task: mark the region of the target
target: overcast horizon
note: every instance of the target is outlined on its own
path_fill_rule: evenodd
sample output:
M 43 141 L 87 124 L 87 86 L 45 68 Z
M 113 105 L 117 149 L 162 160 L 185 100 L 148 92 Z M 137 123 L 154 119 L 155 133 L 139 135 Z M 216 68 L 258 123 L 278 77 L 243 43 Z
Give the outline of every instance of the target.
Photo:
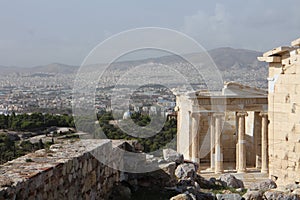
M 300 37 L 300 13 L 298 9 L 300 5 L 300 1 L 290 0 L 283 2 L 278 0 L 272 1 L 264 1 L 256 0 L 249 2 L 238 2 L 231 0 L 224 2 L 215 0 L 202 2 L 194 0 L 187 2 L 172 0 L 144 2 L 133 0 L 124 2 L 112 1 L 100 1 L 92 0 L 88 2 L 77 0 L 66 0 L 61 2 L 57 0 L 47 1 L 32 0 L 18 1 L 0 1 L 0 23 L 1 27 L 0 36 L 0 65 L 5 66 L 31 67 L 53 63 L 60 63 L 79 66 L 91 50 L 102 41 L 115 34 L 130 29 L 142 27 L 159 27 L 173 29 L 184 33 L 193 38 L 207 50 L 223 47 L 230 47 L 238 49 L 246 49 L 263 52 L 279 46 L 290 45 L 291 41 Z

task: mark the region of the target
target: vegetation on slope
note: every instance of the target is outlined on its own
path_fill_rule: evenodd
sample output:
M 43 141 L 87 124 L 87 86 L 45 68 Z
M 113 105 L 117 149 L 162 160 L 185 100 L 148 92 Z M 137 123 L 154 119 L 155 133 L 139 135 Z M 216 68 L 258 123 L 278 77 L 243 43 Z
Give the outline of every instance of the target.
M 107 138 L 112 139 L 124 139 L 128 140 L 135 139 L 144 146 L 144 152 L 152 152 L 161 149 L 165 147 L 175 147 L 175 143 L 176 139 L 175 139 L 177 131 L 177 122 L 175 119 L 171 119 L 168 121 L 166 121 L 161 131 L 155 135 L 151 137 L 145 138 L 137 138 L 124 133 L 121 129 L 116 126 L 109 123 L 113 119 L 112 112 L 106 112 L 98 116 L 100 125 Z M 146 126 L 150 123 L 151 119 L 148 115 L 144 115 L 139 113 L 133 113 L 130 118 L 139 126 Z
M 13 113 L 12 115 L 0 115 L 0 129 L 3 129 L 0 133 L 0 165 L 8 161 L 24 155 L 28 153 L 33 152 L 39 149 L 48 148 L 54 142 L 52 141 L 43 143 L 41 139 L 37 142 L 32 143 L 28 140 L 21 140 L 18 133 L 20 132 L 37 132 L 33 135 L 47 134 L 50 132 L 47 129 L 54 126 L 63 127 L 74 127 L 73 117 L 68 115 L 57 115 L 37 113 L 27 114 L 23 114 L 17 115 Z M 13 134 L 10 134 L 11 131 L 18 131 Z M 60 134 L 55 134 L 58 136 Z M 30 133 L 27 135 L 31 135 Z
M 39 132 L 39 134 L 49 134 L 48 128 L 55 126 L 58 127 L 75 127 L 73 116 L 67 115 L 57 115 L 37 113 L 31 114 L 23 114 L 17 115 L 13 114 L 9 116 L 0 115 L 0 129 L 3 129 L 0 133 L 0 165 L 8 161 L 36 150 L 49 147 L 54 141 L 43 143 L 41 139 L 40 141 L 32 144 L 29 140 L 20 140 L 9 134 L 6 132 L 13 131 Z M 173 119 L 166 121 L 161 131 L 155 135 L 147 138 L 137 138 L 129 135 L 116 126 L 110 123 L 114 119 L 111 112 L 105 112 L 98 115 L 99 123 L 102 130 L 108 139 L 116 139 L 137 140 L 144 148 L 144 152 L 152 152 L 167 147 L 175 147 L 177 127 L 177 121 Z M 139 126 L 147 128 L 151 121 L 151 118 L 147 115 L 137 113 L 133 113 L 130 118 Z M 126 125 L 126 119 L 124 122 Z M 59 137 L 59 134 L 55 135 Z
M 0 115 L 0 129 L 6 129 L 16 131 L 23 131 L 42 130 L 52 126 L 63 127 L 74 127 L 74 124 L 73 117 L 69 115 L 55 115 L 51 114 L 33 113 L 29 115 L 30 114 L 21 114 L 17 115 L 13 113 L 12 115 Z

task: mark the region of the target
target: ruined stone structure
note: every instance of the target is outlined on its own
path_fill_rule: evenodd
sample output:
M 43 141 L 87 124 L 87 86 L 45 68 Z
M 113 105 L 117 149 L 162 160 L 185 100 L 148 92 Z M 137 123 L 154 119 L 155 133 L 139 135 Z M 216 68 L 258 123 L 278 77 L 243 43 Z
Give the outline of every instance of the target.
M 183 162 L 183 156 L 170 149 L 164 153 L 165 161 L 160 157 L 156 157 L 138 151 L 140 144 L 135 140 L 82 139 L 78 140 L 67 140 L 57 144 L 51 145 L 50 149 L 44 149 L 31 153 L 8 162 L 0 166 L 0 200 L 10 200 L 55 199 L 87 199 L 92 200 L 101 199 L 128 199 L 134 190 L 129 189 L 129 184 L 132 188 L 145 187 L 149 187 L 153 189 L 168 187 L 173 187 L 177 182 L 175 171 L 176 167 Z M 136 169 L 136 171 L 127 171 L 130 170 Z
M 237 172 L 246 172 L 247 167 L 255 167 L 260 168 L 263 173 L 268 173 L 268 154 L 267 150 L 268 142 L 267 135 L 268 131 L 267 98 L 267 92 L 262 90 L 230 82 L 226 83 L 221 93 L 214 93 L 202 91 L 186 94 L 177 94 L 177 100 L 178 114 L 177 151 L 185 155 L 184 157 L 198 163 L 210 162 L 210 169 L 217 173 L 223 173 L 224 169 L 223 162 L 234 163 L 229 169 L 236 168 Z
M 258 58 L 261 61 L 269 62 L 269 75 L 268 79 L 269 83 L 268 102 L 269 132 L 268 139 L 269 137 L 269 165 L 270 175 L 278 176 L 278 181 L 283 182 L 300 182 L 300 38 L 291 43 L 291 46 L 278 47 L 263 54 L 263 56 Z
M 112 141 L 108 140 L 101 140 L 87 139 L 73 143 L 52 145 L 50 150 L 40 150 L 8 162 L 1 166 L 0 187 L 0 200 L 15 199 L 77 199 L 106 199 L 115 183 L 119 181 L 120 177 L 119 171 L 103 164 L 94 156 L 96 152 L 98 157 L 108 157 L 113 156 L 108 153 L 112 148 Z

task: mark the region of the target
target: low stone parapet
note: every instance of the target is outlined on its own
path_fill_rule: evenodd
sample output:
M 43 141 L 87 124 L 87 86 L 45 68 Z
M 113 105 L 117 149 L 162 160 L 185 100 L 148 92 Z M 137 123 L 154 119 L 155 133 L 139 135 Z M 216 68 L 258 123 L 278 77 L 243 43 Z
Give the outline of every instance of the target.
M 119 171 L 108 166 L 100 162 L 99 158 L 107 159 L 111 156 L 109 152 L 112 152 L 112 142 L 109 140 L 92 140 L 86 139 L 73 142 L 68 142 L 61 144 L 52 145 L 48 150 L 43 149 L 8 162 L 0 167 L 0 200 L 15 199 L 77 199 L 106 199 L 114 184 L 119 181 Z

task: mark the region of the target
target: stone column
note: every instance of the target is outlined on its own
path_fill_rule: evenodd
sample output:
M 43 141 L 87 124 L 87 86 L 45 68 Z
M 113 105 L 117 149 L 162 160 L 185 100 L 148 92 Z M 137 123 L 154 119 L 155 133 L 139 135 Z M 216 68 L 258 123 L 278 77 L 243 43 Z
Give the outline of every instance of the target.
M 192 161 L 198 163 L 199 163 L 200 159 L 199 158 L 199 134 L 198 132 L 199 128 L 199 124 L 200 114 L 198 113 L 192 113 L 192 141 L 191 139 L 192 145 Z
M 237 123 L 235 123 L 236 127 L 236 138 L 237 136 L 236 141 L 236 170 L 238 170 L 239 164 L 239 151 L 238 138 L 238 134 L 239 130 L 238 132 L 239 124 L 239 119 L 237 115 L 237 111 L 236 114 L 236 118 L 235 122 Z
M 261 137 L 262 141 L 261 146 L 262 146 L 261 155 L 261 173 L 268 173 L 268 116 L 267 112 L 261 112 L 260 115 L 262 118 L 262 126 Z
M 239 164 L 239 149 L 238 140 L 237 138 L 236 151 L 236 169 L 238 172 Z
M 191 160 L 192 158 L 192 149 L 193 137 L 192 122 L 192 113 L 193 112 L 189 111 L 189 118 L 188 122 L 189 124 L 188 143 L 189 147 L 188 152 L 188 157 L 187 159 Z
M 225 115 L 222 113 L 216 113 L 214 114 L 215 120 L 215 172 L 216 174 L 223 173 L 223 155 L 221 139 L 222 127 L 222 117 Z
M 256 169 L 261 169 L 261 136 L 261 124 L 262 120 L 260 114 L 260 112 L 255 112 L 254 115 L 254 139 L 255 157 L 255 165 Z
M 246 150 L 245 125 L 245 117 L 248 115 L 247 112 L 239 112 L 237 113 L 238 121 L 238 165 L 237 172 L 240 173 L 246 172 Z
M 211 141 L 210 147 L 211 151 L 210 152 L 210 166 L 211 170 L 214 170 L 215 168 L 215 121 L 214 121 L 215 119 L 213 115 L 214 114 L 211 114 L 210 119 L 210 143 Z

